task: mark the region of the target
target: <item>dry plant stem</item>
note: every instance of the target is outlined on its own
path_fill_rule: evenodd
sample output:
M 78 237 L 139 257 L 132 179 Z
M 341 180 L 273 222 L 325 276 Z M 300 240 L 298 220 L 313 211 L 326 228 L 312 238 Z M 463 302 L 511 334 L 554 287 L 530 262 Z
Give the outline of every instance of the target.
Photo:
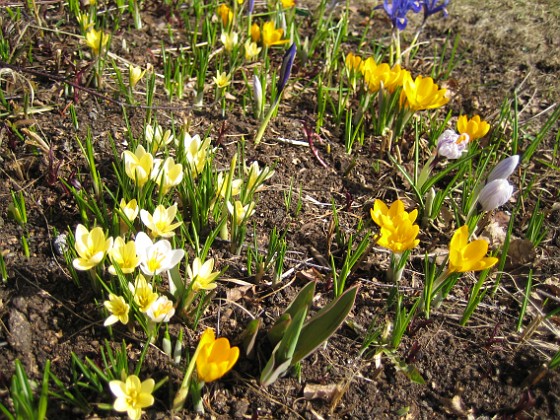
M 318 137 L 316 133 L 314 133 L 310 127 L 304 122 L 304 129 L 308 142 L 310 149 L 312 153 L 322 166 L 329 169 L 329 165 L 321 158 L 317 149 L 315 148 L 314 143 L 314 137 Z

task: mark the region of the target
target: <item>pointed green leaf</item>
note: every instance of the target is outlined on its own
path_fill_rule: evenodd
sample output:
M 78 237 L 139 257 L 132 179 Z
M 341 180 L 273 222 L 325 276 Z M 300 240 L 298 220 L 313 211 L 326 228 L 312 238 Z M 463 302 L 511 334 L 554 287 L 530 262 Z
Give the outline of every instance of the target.
M 260 318 L 256 318 L 249 322 L 249 323 L 243 333 L 242 333 L 240 338 L 243 344 L 244 349 L 247 356 L 251 356 L 253 352 L 256 340 L 257 335 L 260 328 L 261 322 Z
M 357 286 L 346 291 L 323 308 L 304 325 L 301 331 L 300 338 L 297 343 L 296 349 L 291 363 L 297 363 L 309 355 L 315 350 L 337 330 L 353 307 L 358 288 Z
M 262 373 L 261 372 L 260 382 L 264 387 L 272 383 L 292 365 L 292 357 L 299 339 L 300 335 L 307 312 L 307 307 L 303 307 L 295 316 L 293 320 L 288 327 L 282 339 L 274 349 L 269 360 Z
M 315 292 L 315 286 L 316 284 L 313 280 L 304 286 L 301 290 L 296 297 L 288 307 L 284 313 L 290 315 L 292 319 L 295 318 L 296 314 L 304 307 L 308 310 L 310 306 Z
M 273 327 L 268 331 L 267 336 L 270 342 L 275 347 L 281 340 L 290 324 L 291 324 L 292 318 L 289 313 L 284 313 L 277 319 Z

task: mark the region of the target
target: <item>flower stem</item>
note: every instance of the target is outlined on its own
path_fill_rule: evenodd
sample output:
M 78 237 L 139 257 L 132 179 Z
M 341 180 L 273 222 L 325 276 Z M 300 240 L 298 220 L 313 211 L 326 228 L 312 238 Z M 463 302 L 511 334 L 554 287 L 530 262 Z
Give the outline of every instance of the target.
M 184 376 L 181 386 L 178 391 L 174 399 L 173 404 L 173 411 L 178 411 L 182 409 L 188 395 L 190 384 L 194 369 L 196 365 L 196 360 L 200 351 L 202 347 L 200 341 L 190 361 Z
M 262 139 L 263 136 L 267 126 L 269 123 L 271 119 L 279 104 L 279 97 L 271 106 L 268 111 L 260 126 L 258 131 L 254 139 L 255 146 L 256 145 L 258 145 Z

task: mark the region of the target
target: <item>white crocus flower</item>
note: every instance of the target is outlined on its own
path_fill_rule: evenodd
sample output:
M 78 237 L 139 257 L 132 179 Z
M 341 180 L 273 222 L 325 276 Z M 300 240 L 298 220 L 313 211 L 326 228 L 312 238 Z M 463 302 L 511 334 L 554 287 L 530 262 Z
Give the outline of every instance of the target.
M 236 45 L 238 44 L 239 40 L 239 36 L 237 32 L 223 32 L 220 39 L 226 51 L 231 52 Z
M 491 172 L 488 177 L 488 182 L 498 179 L 507 179 L 513 172 L 518 165 L 519 161 L 519 155 L 513 155 L 499 162 Z
M 514 155 L 499 162 L 489 174 L 486 185 L 482 188 L 476 200 L 481 204 L 483 211 L 491 211 L 507 203 L 513 194 L 513 185 L 511 185 L 507 179 L 513 172 L 519 163 L 519 155 Z
M 207 161 L 210 157 L 211 150 L 210 145 L 211 138 L 206 138 L 203 142 L 198 134 L 192 137 L 187 133 L 185 133 L 183 139 L 183 146 L 186 160 L 188 164 L 186 170 L 190 170 L 190 175 L 195 179 L 202 171 Z
M 505 179 L 500 179 L 498 178 L 486 184 L 480 192 L 477 200 L 481 204 L 483 211 L 491 211 L 501 206 L 509 201 L 513 193 L 513 186 Z
M 231 202 L 227 202 L 227 207 L 229 212 L 234 218 L 234 223 L 239 226 L 254 213 L 255 209 L 255 202 L 252 202 L 244 206 L 238 199 L 233 206 Z
M 455 131 L 448 129 L 443 132 L 438 139 L 437 150 L 438 154 L 452 160 L 460 158 L 463 154 L 467 152 L 467 147 L 469 143 L 468 135 L 458 135 Z
M 162 194 L 166 194 L 171 188 L 180 184 L 183 178 L 183 166 L 179 163 L 176 164 L 172 157 L 169 157 L 164 160 L 160 159 L 154 159 L 154 167 L 152 171 L 152 178 L 161 188 Z
M 146 314 L 152 322 L 156 323 L 165 322 L 169 322 L 171 318 L 175 313 L 175 309 L 173 305 L 173 302 L 168 299 L 167 296 L 161 295 L 157 300 L 152 303 L 146 312 Z
M 161 237 L 166 238 L 173 237 L 175 234 L 174 230 L 182 224 L 182 222 L 173 223 L 175 219 L 177 211 L 177 204 L 175 204 L 166 209 L 163 205 L 158 205 L 154 211 L 153 215 L 143 209 L 140 212 L 140 217 L 145 226 L 151 231 L 151 237 Z
M 274 175 L 274 170 L 272 170 L 268 167 L 265 166 L 262 170 L 255 160 L 246 170 L 247 175 L 248 173 L 247 187 L 247 191 L 258 191 L 259 188 L 263 183 Z
M 170 242 L 166 240 L 161 240 L 153 243 L 149 236 L 143 232 L 139 232 L 135 240 L 137 253 L 141 260 L 140 267 L 143 273 L 150 276 L 157 275 L 163 272 L 171 269 L 177 265 L 185 255 L 185 251 L 181 249 L 173 249 Z

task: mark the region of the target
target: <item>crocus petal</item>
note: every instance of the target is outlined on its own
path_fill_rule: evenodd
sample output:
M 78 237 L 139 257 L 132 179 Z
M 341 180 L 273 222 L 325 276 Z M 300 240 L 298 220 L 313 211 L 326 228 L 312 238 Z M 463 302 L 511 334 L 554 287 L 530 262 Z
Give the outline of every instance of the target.
M 461 249 L 465 247 L 468 243 L 469 233 L 468 227 L 469 226 L 465 225 L 456 230 L 451 240 L 449 245 L 450 249 Z
M 491 172 L 488 177 L 488 182 L 498 179 L 507 179 L 513 172 L 518 165 L 519 161 L 519 155 L 513 155 L 499 162 Z
M 513 193 L 513 186 L 505 179 L 498 178 L 486 184 L 479 194 L 477 201 L 481 204 L 483 211 L 491 211 L 501 206 L 509 201 Z
M 463 259 L 467 261 L 474 262 L 481 260 L 486 254 L 488 250 L 488 244 L 484 239 L 479 239 L 473 241 L 465 246 L 463 249 Z
M 291 74 L 293 64 L 297 50 L 296 44 L 292 43 L 290 47 L 286 52 L 283 58 L 282 65 L 280 70 L 280 74 L 278 86 L 278 99 L 284 89 Z

